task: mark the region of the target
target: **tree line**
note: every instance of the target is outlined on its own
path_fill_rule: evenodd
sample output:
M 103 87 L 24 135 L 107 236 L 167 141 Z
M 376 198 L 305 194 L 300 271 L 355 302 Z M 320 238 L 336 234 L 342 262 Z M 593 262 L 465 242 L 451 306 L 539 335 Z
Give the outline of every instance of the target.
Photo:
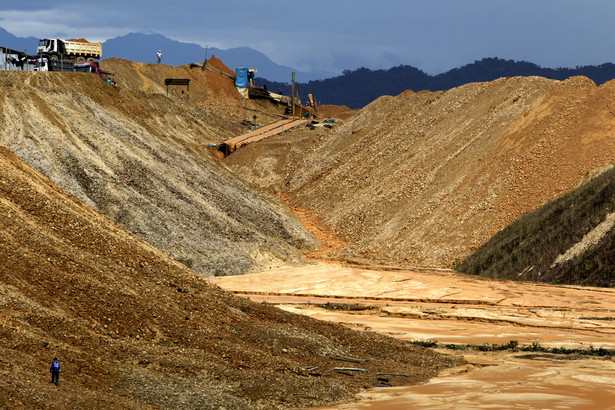
M 372 70 L 364 67 L 354 70 L 345 70 L 340 76 L 298 84 L 302 101 L 307 101 L 307 93 L 313 93 L 320 104 L 346 105 L 351 108 L 361 108 L 382 95 L 396 95 L 407 90 L 419 91 L 423 90 L 436 91 L 450 89 L 467 83 L 491 81 L 502 77 L 525 76 L 539 76 L 552 79 L 561 80 L 574 76 L 582 75 L 591 79 L 598 85 L 615 78 L 615 64 L 607 63 L 596 66 L 578 66 L 574 68 L 544 68 L 530 62 L 509 60 L 498 58 L 483 58 L 467 65 L 433 76 L 411 66 L 401 65 L 388 69 Z M 260 86 L 266 85 L 271 92 L 280 89 L 286 96 L 291 94 L 291 85 L 287 83 L 272 82 L 265 79 L 257 79 L 256 84 Z

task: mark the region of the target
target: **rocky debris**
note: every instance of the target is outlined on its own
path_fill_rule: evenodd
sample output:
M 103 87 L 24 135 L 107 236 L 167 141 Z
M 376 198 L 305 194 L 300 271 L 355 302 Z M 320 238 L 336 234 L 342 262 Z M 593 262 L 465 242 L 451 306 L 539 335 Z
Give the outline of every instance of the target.
M 400 382 L 404 384 L 423 382 L 443 368 L 455 365 L 459 360 L 376 334 L 355 332 L 341 326 L 283 312 L 267 304 L 254 303 L 231 295 L 189 270 L 62 189 L 4 148 L 0 148 L 0 355 L 0 405 L 7 407 L 42 408 L 280 408 L 317 406 L 351 400 L 356 392 L 371 385 L 379 373 L 405 373 L 413 376 Z M 351 375 L 341 374 L 332 369 L 339 366 L 334 356 L 364 358 L 361 367 L 369 371 Z M 63 363 L 59 387 L 49 383 L 49 363 L 54 356 Z M 320 376 L 311 375 L 307 368 L 318 366 Z
M 311 209 L 348 244 L 333 255 L 350 261 L 411 266 L 450 267 L 478 248 L 497 232 L 521 216 L 575 188 L 587 172 L 615 161 L 615 141 L 612 130 L 615 123 L 613 81 L 598 87 L 589 79 L 581 77 L 558 81 L 535 77 L 514 77 L 483 83 L 474 83 L 441 92 L 405 92 L 397 96 L 381 97 L 322 136 L 289 135 L 237 152 L 226 160 L 230 167 L 253 182 L 268 188 L 274 187 L 293 197 L 293 204 Z
M 313 248 L 317 242 L 301 226 L 299 222 L 278 199 L 254 189 L 219 163 L 209 145 L 242 132 L 241 120 L 245 114 L 235 99 L 236 93 L 232 80 L 215 72 L 150 64 L 138 64 L 115 59 L 104 61 L 103 67 L 117 73 L 118 87 L 109 86 L 96 76 L 79 73 L 47 73 L 3 72 L 0 76 L 0 113 L 4 124 L 0 142 L 38 170 L 94 208 L 106 214 L 127 229 L 198 273 L 218 275 L 232 275 L 293 263 L 302 263 L 299 250 Z M 165 95 L 164 78 L 191 78 L 190 103 Z

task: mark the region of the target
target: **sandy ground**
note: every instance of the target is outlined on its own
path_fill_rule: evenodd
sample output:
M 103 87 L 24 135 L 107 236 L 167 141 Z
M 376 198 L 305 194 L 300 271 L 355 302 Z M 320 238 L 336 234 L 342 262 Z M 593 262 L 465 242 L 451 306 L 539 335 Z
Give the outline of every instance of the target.
M 217 279 L 215 283 L 226 289 L 258 301 L 268 301 L 284 309 L 320 319 L 341 323 L 354 329 L 368 330 L 407 340 L 436 340 L 441 343 L 476 344 L 504 344 L 516 339 L 521 347 L 536 342 L 545 347 L 615 348 L 615 289 L 551 286 L 528 283 L 498 282 L 476 279 L 444 270 L 409 270 L 350 267 L 337 264 L 317 263 L 299 268 L 277 269 L 255 274 Z M 360 402 L 332 408 L 346 409 L 463 408 L 601 408 L 615 408 L 615 389 L 612 382 L 615 378 L 615 362 L 611 360 L 522 352 L 482 352 L 468 350 L 458 353 L 446 350 L 450 354 L 461 354 L 471 365 L 452 370 L 422 385 L 403 388 L 382 388 L 366 390 Z M 323 309 L 325 303 L 371 306 L 371 309 L 354 311 Z

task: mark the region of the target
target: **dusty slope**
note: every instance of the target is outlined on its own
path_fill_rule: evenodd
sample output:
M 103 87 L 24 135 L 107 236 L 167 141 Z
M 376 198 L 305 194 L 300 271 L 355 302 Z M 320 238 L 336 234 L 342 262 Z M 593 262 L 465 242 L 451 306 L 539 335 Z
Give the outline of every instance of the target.
M 200 67 L 176 66 L 136 63 L 116 58 L 101 61 L 101 68 L 114 73 L 120 86 L 134 93 L 142 92 L 146 94 L 154 94 L 167 95 L 167 88 L 164 84 L 165 78 L 190 79 L 189 95 L 191 102 L 201 107 L 207 108 L 209 112 L 228 119 L 243 119 L 244 115 L 237 102 L 240 96 L 235 87 L 233 80 L 214 71 L 208 70 L 203 71 Z M 181 100 L 188 96 L 186 87 L 172 85 L 169 89 L 169 95 L 175 100 Z M 233 75 L 235 74 L 217 58 L 211 58 L 208 63 L 210 67 L 220 69 L 224 74 Z
M 329 105 L 325 104 L 317 107 L 317 111 L 316 113 L 319 117 L 323 119 L 330 118 L 335 118 L 341 120 L 345 120 L 351 117 L 360 111 L 357 109 L 352 109 L 346 106 Z
M 233 81 L 215 72 L 179 67 L 138 64 L 118 60 L 107 62 L 104 66 L 117 74 L 118 87 L 109 86 L 93 75 L 78 73 L 38 73 L 4 72 L 0 73 L 0 117 L 3 123 L 0 144 L 12 150 L 38 170 L 89 204 L 117 221 L 129 230 L 199 273 L 222 275 L 238 273 L 301 261 L 297 248 L 313 247 L 314 240 L 277 199 L 253 190 L 214 159 L 206 145 L 242 133 L 241 119 L 244 114 L 235 99 Z M 184 103 L 178 98 L 165 98 L 164 79 L 191 77 L 191 104 Z
M 295 203 L 315 210 L 327 224 L 351 243 L 336 255 L 350 259 L 412 265 L 448 266 L 466 256 L 515 219 L 576 187 L 586 172 L 615 161 L 615 111 L 615 83 L 610 82 L 598 87 L 587 78 L 577 77 L 562 82 L 535 77 L 501 79 L 488 83 L 474 83 L 443 92 L 407 92 L 395 97 L 381 97 L 331 132 L 316 137 L 303 148 L 307 154 L 281 157 L 273 144 L 278 144 L 284 153 L 290 151 L 282 143 L 294 141 L 290 138 L 270 141 L 273 149 L 250 147 L 231 156 L 228 164 L 246 177 L 265 186 L 275 185 L 271 174 L 266 182 L 258 172 L 266 164 L 277 164 L 277 184 L 295 197 Z
M 0 148 L 0 355 L 0 406 L 26 408 L 254 408 L 296 407 L 336 402 L 351 399 L 353 393 L 374 381 L 378 372 L 409 373 L 413 377 L 403 379 L 408 383 L 423 381 L 439 369 L 457 363 L 452 359 L 374 334 L 354 332 L 341 327 L 286 313 L 265 304 L 257 304 L 230 295 L 166 256 L 61 189 L 4 148 Z M 353 377 L 333 371 L 332 367 L 350 367 L 329 357 L 335 354 L 358 357 L 369 361 L 360 365 L 369 370 Z M 49 383 L 48 365 L 53 356 L 59 357 L 63 365 L 59 388 Z M 306 366 L 319 366 L 320 377 L 307 375 Z

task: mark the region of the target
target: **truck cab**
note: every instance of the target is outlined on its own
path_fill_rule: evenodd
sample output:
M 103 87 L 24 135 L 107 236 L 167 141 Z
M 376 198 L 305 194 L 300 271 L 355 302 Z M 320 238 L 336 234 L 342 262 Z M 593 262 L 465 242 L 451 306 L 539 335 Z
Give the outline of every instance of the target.
M 40 39 L 37 49 L 37 54 L 42 55 L 55 60 L 63 58 L 67 54 L 66 50 L 64 46 L 64 42 L 60 39 Z

